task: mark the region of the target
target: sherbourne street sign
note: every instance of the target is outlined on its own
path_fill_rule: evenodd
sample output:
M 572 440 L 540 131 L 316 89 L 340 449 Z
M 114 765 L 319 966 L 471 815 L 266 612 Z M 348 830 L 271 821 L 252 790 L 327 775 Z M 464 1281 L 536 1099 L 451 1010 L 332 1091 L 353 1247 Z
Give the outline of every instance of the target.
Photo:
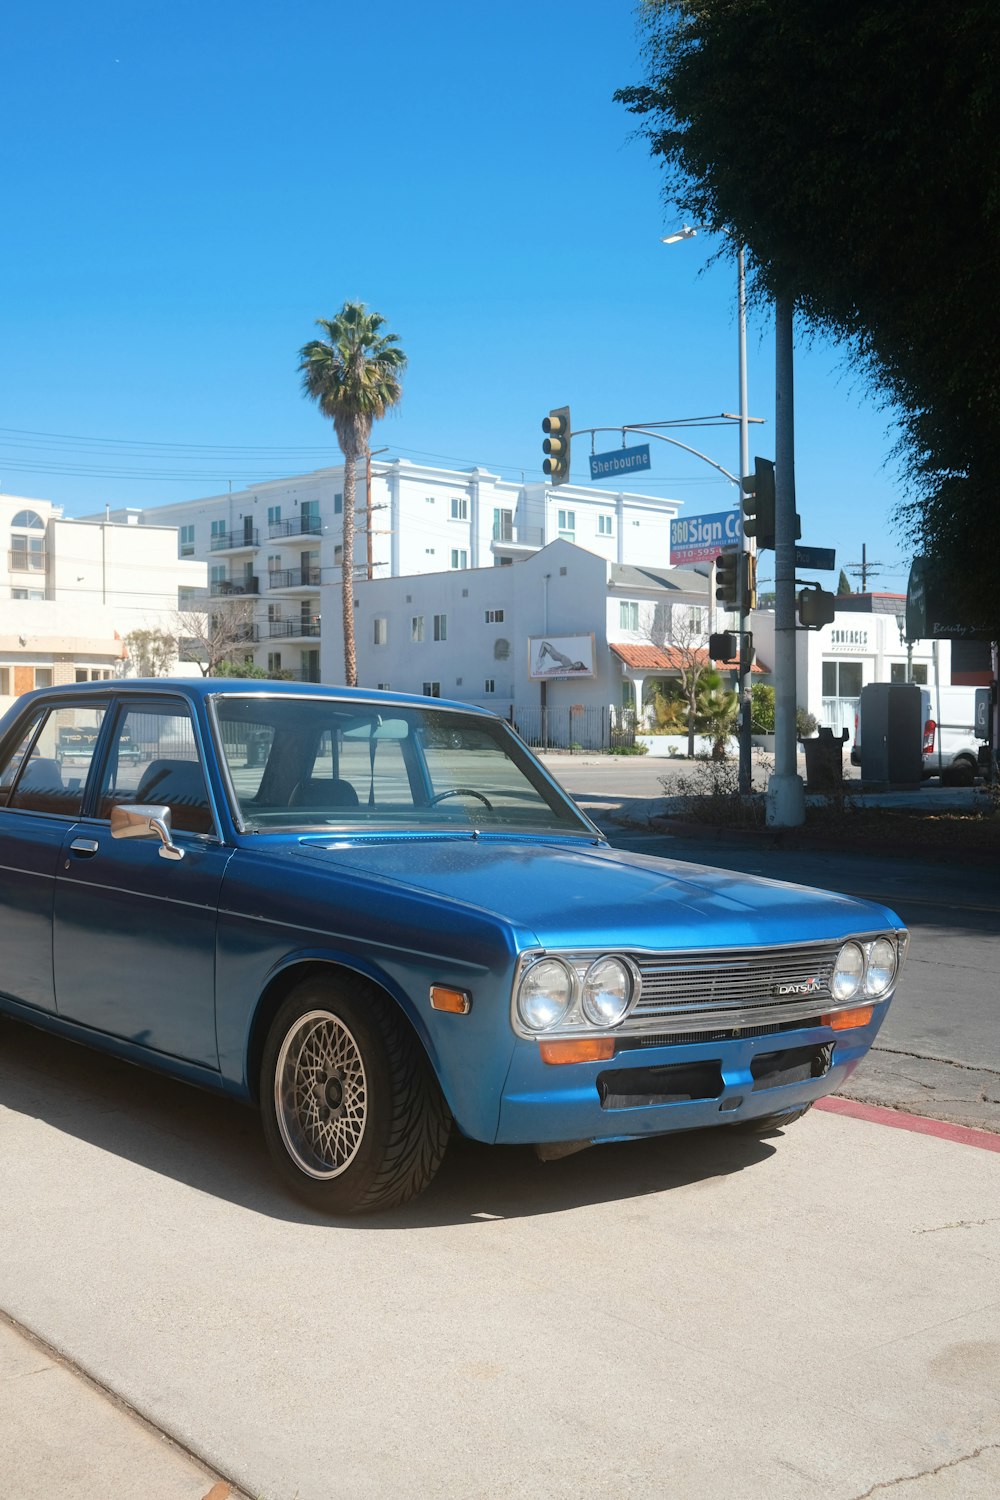
M 590 454 L 590 472 L 592 480 L 651 469 L 649 444 L 645 444 L 599 454 Z

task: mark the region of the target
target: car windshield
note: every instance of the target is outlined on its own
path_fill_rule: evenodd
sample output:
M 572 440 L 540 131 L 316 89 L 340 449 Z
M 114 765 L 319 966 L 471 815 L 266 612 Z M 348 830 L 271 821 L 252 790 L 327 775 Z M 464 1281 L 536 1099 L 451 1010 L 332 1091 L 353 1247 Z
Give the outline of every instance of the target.
M 366 832 L 411 830 L 421 832 L 469 829 L 582 835 L 593 831 L 570 800 L 550 784 L 542 769 L 502 720 L 450 709 L 274 695 L 248 696 L 220 695 L 213 700 L 217 732 L 243 827 L 248 831 L 328 829 Z

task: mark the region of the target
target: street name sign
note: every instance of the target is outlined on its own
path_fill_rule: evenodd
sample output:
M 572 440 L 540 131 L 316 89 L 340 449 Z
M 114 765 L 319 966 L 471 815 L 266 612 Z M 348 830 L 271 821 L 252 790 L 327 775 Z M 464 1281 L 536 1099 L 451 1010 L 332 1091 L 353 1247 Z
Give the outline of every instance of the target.
M 599 454 L 590 454 L 590 467 L 591 479 L 595 480 L 635 472 L 649 470 L 651 466 L 649 445 L 645 444 Z
M 670 561 L 672 565 L 709 561 L 713 561 L 723 551 L 740 549 L 742 542 L 742 519 L 738 509 L 714 514 L 672 520 L 670 524 Z
M 821 571 L 832 571 L 836 568 L 835 559 L 835 549 L 821 548 L 797 545 L 795 549 L 795 568 L 811 569 Z

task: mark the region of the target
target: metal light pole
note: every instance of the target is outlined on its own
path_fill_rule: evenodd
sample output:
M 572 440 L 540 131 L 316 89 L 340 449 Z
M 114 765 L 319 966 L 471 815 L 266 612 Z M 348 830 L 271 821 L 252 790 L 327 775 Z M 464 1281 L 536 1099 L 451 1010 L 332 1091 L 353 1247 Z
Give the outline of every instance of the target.
M 752 702 L 751 687 L 751 654 L 746 635 L 749 601 L 742 597 L 743 574 L 741 570 L 739 607 L 740 619 L 740 635 L 738 689 L 740 699 L 739 742 L 739 792 L 748 796 L 752 790 L 752 756 L 751 733 Z M 749 433 L 746 337 L 745 247 L 740 245 L 737 252 L 737 289 L 739 432 L 739 476 L 746 476 L 749 471 Z M 695 226 L 684 225 L 681 229 L 663 238 L 661 242 L 669 245 L 696 237 L 698 231 Z M 742 550 L 752 553 L 756 550 L 752 540 L 744 535 L 741 544 Z M 714 607 L 714 567 L 711 582 L 710 605 Z
M 805 821 L 804 785 L 797 773 L 796 732 L 796 621 L 795 566 L 796 519 L 794 471 L 793 300 L 788 295 L 775 298 L 776 353 L 775 570 L 775 771 L 769 780 L 766 797 L 766 820 L 769 826 L 800 827 Z

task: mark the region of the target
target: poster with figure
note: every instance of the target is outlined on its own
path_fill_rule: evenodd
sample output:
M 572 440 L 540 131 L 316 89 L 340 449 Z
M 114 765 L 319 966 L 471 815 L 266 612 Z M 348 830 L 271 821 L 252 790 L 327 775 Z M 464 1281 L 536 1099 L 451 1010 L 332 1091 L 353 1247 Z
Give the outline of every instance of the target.
M 595 676 L 595 637 L 592 633 L 585 635 L 563 636 L 551 636 L 529 637 L 529 678 L 533 680 L 561 679 Z

